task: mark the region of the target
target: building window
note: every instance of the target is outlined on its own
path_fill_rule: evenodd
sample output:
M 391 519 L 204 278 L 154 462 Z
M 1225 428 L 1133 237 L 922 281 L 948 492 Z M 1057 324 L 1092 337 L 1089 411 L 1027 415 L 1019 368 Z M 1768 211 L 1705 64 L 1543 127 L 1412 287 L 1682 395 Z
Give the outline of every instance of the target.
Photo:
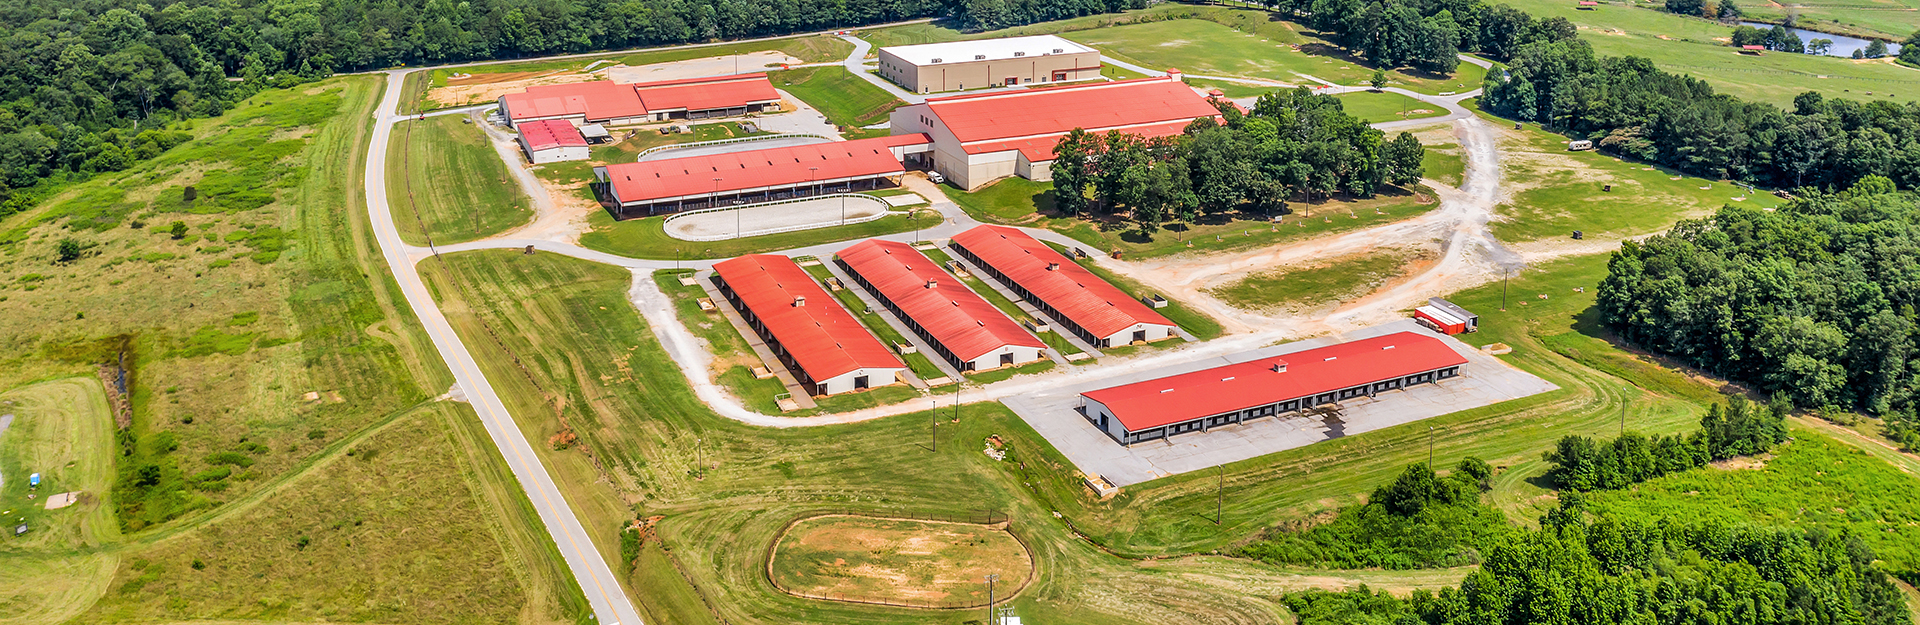
M 977 60 L 985 60 L 986 56 L 983 54 L 978 54 L 980 55 L 975 55 L 974 59 Z

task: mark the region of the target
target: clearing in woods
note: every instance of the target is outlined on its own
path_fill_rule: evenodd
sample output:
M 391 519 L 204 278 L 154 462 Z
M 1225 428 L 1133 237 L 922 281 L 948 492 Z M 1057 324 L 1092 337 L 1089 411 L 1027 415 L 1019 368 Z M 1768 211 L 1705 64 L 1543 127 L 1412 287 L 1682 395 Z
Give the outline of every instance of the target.
M 799 520 L 776 542 L 768 565 L 771 578 L 781 590 L 798 595 L 930 607 L 961 607 L 987 603 L 989 590 L 983 582 L 987 574 L 998 574 L 993 599 L 1009 599 L 1028 583 L 1034 564 L 1031 556 L 1003 524 L 992 525 L 841 515 L 831 515 Z

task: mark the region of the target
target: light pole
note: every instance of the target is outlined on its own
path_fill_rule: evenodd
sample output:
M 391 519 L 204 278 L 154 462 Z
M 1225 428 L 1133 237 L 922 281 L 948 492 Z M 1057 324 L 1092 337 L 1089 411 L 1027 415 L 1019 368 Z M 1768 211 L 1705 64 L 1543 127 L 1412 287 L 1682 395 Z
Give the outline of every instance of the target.
M 1434 436 L 1435 434 L 1433 426 L 1429 426 L 1429 434 L 1430 450 L 1428 467 L 1429 471 L 1433 470 L 1434 464 Z
M 714 193 L 710 202 L 710 207 L 717 208 L 719 199 L 718 195 L 720 183 L 723 179 L 719 177 L 715 177 L 711 179 L 715 184 Z M 740 218 L 737 210 L 736 212 L 736 239 L 740 238 L 741 232 Z

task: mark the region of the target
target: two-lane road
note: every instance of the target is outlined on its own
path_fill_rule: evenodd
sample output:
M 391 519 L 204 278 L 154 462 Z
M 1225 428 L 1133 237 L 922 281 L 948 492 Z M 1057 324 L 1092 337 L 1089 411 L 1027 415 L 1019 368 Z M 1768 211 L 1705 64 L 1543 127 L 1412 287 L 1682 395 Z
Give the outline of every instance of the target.
M 408 118 L 396 114 L 404 76 L 412 70 L 387 71 L 387 85 L 375 117 L 375 126 L 366 161 L 365 192 L 372 228 L 392 275 L 435 346 L 525 492 L 589 602 L 599 623 L 610 625 L 641 625 L 642 621 L 633 604 L 531 446 L 431 296 L 394 225 L 394 207 L 389 204 L 386 157 L 395 124 Z

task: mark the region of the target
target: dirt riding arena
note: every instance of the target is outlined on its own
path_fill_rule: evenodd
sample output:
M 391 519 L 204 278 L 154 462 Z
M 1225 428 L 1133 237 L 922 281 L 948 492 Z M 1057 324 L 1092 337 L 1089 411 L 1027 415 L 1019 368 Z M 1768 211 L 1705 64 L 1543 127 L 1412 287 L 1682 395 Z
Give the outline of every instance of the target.
M 993 599 L 1003 601 L 1017 594 L 1032 578 L 1035 563 L 1029 550 L 1012 532 L 1008 522 L 985 524 L 832 514 L 798 519 L 777 537 L 769 550 L 768 575 L 774 585 L 788 594 L 810 598 L 919 608 L 966 608 L 986 605 L 989 598 L 984 576 L 997 573 Z

